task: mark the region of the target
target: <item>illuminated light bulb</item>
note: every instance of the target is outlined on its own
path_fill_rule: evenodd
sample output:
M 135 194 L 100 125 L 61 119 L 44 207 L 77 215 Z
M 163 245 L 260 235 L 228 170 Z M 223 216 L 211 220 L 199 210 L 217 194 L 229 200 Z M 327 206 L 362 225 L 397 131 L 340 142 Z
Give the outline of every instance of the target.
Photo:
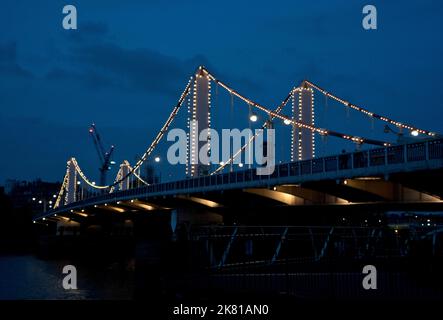
M 292 123 L 291 120 L 287 119 L 284 119 L 284 124 L 286 125 L 290 125 Z
M 238 165 L 241 169 L 243 167 L 243 163 L 239 163 Z
M 258 116 L 255 114 L 251 114 L 250 119 L 251 122 L 256 122 L 258 120 Z
M 417 130 L 413 130 L 412 132 L 411 130 L 411 135 L 415 137 L 419 135 L 419 132 Z
M 220 163 L 221 167 L 222 166 L 225 164 L 222 160 Z

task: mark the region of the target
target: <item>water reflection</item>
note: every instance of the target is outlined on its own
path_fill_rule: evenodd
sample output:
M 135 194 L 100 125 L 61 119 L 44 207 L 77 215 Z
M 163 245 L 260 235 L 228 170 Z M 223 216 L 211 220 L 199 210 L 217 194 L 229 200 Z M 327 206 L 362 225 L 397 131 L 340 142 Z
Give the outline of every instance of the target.
M 27 255 L 15 256 L 0 256 L 0 300 L 31 299 L 47 299 L 51 300 L 66 299 L 73 299 L 77 300 L 90 299 L 131 299 L 133 296 L 133 278 L 134 274 L 133 261 L 129 260 L 114 262 L 97 262 L 62 260 L 46 260 L 40 259 L 32 255 Z M 62 286 L 62 282 L 64 275 L 62 272 L 63 267 L 69 264 L 76 266 L 77 270 L 77 290 L 65 290 Z

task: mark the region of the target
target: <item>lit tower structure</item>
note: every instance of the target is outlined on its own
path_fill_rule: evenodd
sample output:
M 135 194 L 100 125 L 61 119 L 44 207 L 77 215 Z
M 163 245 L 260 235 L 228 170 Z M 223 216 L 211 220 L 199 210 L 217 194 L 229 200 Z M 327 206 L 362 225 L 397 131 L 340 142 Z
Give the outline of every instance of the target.
M 293 120 L 301 122 L 308 125 L 314 125 L 314 98 L 313 89 L 307 85 L 304 80 L 300 87 L 292 89 L 292 114 Z M 292 127 L 291 144 L 291 161 L 311 159 L 315 157 L 315 137 L 314 132 L 306 128 L 301 128 L 295 125 Z
M 209 164 L 201 163 L 199 153 L 207 152 L 209 155 L 210 149 L 210 131 L 207 130 L 207 134 L 202 141 L 199 141 L 199 136 L 202 131 L 211 128 L 211 122 L 210 110 L 211 102 L 211 90 L 210 79 L 206 70 L 202 67 L 200 67 L 197 72 L 193 86 L 193 99 L 191 113 L 190 134 L 189 148 L 190 156 L 190 176 L 195 177 L 208 174 L 209 172 Z
M 65 201 L 65 205 L 67 205 L 76 201 L 77 181 L 77 173 L 75 167 L 74 159 L 72 157 L 67 163 L 67 181 L 66 190 Z

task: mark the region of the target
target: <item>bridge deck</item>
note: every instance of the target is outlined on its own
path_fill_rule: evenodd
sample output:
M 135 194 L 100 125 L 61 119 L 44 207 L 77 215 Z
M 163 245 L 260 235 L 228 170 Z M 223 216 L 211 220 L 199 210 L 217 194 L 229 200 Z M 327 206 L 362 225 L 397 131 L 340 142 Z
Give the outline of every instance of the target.
M 38 215 L 37 219 L 74 209 L 126 200 L 146 198 L 158 196 L 169 196 L 234 189 L 253 188 L 269 188 L 273 186 L 285 184 L 299 184 L 312 181 L 348 179 L 357 177 L 388 176 L 393 173 L 414 172 L 443 169 L 443 138 L 425 141 L 360 151 L 302 161 L 293 162 L 276 165 L 274 173 L 270 175 L 256 175 L 256 169 L 251 169 L 168 182 L 100 195 L 84 200 L 65 205 Z

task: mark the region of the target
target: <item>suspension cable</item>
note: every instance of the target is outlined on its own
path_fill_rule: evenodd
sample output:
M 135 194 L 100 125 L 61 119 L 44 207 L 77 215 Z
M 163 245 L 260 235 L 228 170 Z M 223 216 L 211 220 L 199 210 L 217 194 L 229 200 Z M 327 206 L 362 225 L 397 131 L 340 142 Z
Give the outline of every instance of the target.
M 63 194 L 66 188 L 68 181 L 69 174 L 68 169 L 67 169 L 60 189 L 56 200 L 54 204 L 54 209 L 58 207 L 59 207 L 61 200 L 63 196 Z
M 119 180 L 114 182 L 113 187 L 123 181 L 135 172 L 144 162 L 147 158 L 154 150 L 169 128 L 174 119 L 181 107 L 185 99 L 190 92 L 192 81 L 194 77 L 192 75 L 189 80 L 187 85 L 181 95 L 176 105 L 173 109 L 168 118 L 159 132 L 149 147 L 145 152 L 141 158 L 129 172 Z
M 219 166 L 215 171 L 211 173 L 211 175 L 215 174 L 222 170 L 229 164 L 233 162 L 253 141 L 259 136 L 262 131 L 258 131 L 253 135 L 252 135 L 248 141 L 228 160 L 224 164 Z M 287 104 L 290 98 L 292 93 L 289 93 L 288 95 L 282 102 L 275 110 L 275 111 L 278 115 L 281 111 Z M 261 129 L 264 129 L 268 126 L 269 122 L 265 121 L 263 125 L 262 124 Z M 271 122 L 275 117 L 271 115 Z M 298 88 L 297 88 L 293 90 L 298 90 Z M 250 108 L 250 106 L 252 105 L 248 104 Z
M 90 186 L 97 189 L 107 189 L 111 186 L 99 186 L 89 180 L 83 172 L 77 162 L 75 158 L 72 158 L 71 161 L 75 168 L 75 169 L 82 179 Z
M 135 172 L 137 171 L 134 171 L 133 175 L 140 181 L 144 184 L 147 185 L 151 185 L 145 181 L 140 175 Z M 124 160 L 123 164 L 127 165 L 130 170 L 133 170 L 132 166 L 130 164 L 127 160 Z
M 318 133 L 322 135 L 329 135 L 361 144 L 365 143 L 370 144 L 381 146 L 388 146 L 391 144 L 387 142 L 371 139 L 364 138 L 329 130 L 318 128 L 312 125 L 307 124 L 290 118 L 290 117 L 275 112 L 242 95 L 227 85 L 216 78 L 204 68 L 202 67 L 205 72 L 207 73 L 211 80 L 219 84 L 223 88 L 240 99 L 273 117 L 278 118 L 282 120 L 302 128 L 308 129 L 314 132 Z
M 134 174 L 147 158 L 153 151 L 168 130 L 170 126 L 181 107 L 190 90 L 193 77 L 190 77 L 187 85 L 181 95 L 176 105 L 173 109 L 168 118 L 159 132 L 149 147 L 142 156 L 140 160 L 138 160 L 135 166 L 130 168 L 129 172 L 125 176 L 122 175 L 116 179 L 112 185 L 99 186 L 89 180 L 83 172 L 75 159 L 76 158 L 72 158 L 72 162 L 77 172 L 86 183 L 93 188 L 98 189 L 110 189 L 125 180 L 130 176 Z M 142 181 L 145 181 L 138 176 L 137 178 Z
M 115 179 L 114 182 L 119 180 L 120 178 L 121 180 L 122 174 L 122 169 L 120 166 L 120 169 L 118 171 Z M 116 185 L 113 184 L 110 188 L 109 193 L 113 193 L 115 189 Z
M 384 146 L 389 146 L 391 143 L 372 139 L 368 139 L 338 132 L 319 128 L 293 119 L 285 115 L 280 112 L 290 99 L 292 91 L 274 111 L 270 110 L 254 101 L 242 95 L 223 82 L 219 80 L 204 67 L 198 68 L 207 73 L 209 78 L 216 83 L 217 87 L 220 86 L 231 94 L 231 99 L 235 96 L 248 104 L 268 114 L 271 120 L 277 118 L 286 122 L 302 128 L 310 130 L 324 136 L 329 135 L 361 144 L 363 143 Z M 132 175 L 146 185 L 150 185 L 135 172 L 140 168 L 147 158 L 154 150 L 167 131 L 181 107 L 185 99 L 190 94 L 192 81 L 194 77 L 192 76 L 189 80 L 176 105 L 173 109 L 165 123 L 149 147 L 133 167 L 125 160 L 124 164 L 128 165 L 129 171 L 125 176 L 120 173 L 112 185 L 102 186 L 98 186 L 89 180 L 83 172 L 77 162 L 75 158 L 71 159 L 76 171 L 85 182 L 94 189 L 109 189 L 114 187 Z M 435 136 L 435 133 L 398 122 L 386 117 L 376 114 L 342 99 L 328 92 L 310 81 L 305 80 L 306 84 L 319 91 L 327 97 L 329 97 L 341 103 L 346 106 L 363 113 L 368 116 L 384 121 L 399 127 L 431 136 Z M 243 152 L 254 140 L 259 134 L 260 132 L 255 134 L 234 154 L 232 154 L 229 160 L 218 168 L 211 174 L 217 173 L 227 165 L 231 164 L 235 158 Z M 67 186 L 69 177 L 68 171 L 65 176 L 54 207 L 59 207 L 63 193 Z M 262 129 L 267 128 L 268 122 L 266 122 L 262 125 Z
M 307 80 L 303 81 L 311 87 L 319 91 L 324 95 L 333 99 L 347 107 L 351 108 L 360 112 L 370 117 L 389 123 L 403 129 L 407 129 L 411 131 L 417 131 L 418 133 L 425 134 L 431 136 L 435 136 L 436 134 L 432 132 L 418 128 L 408 124 L 404 124 L 391 119 L 387 117 L 376 114 L 364 108 L 360 107 L 342 99 L 311 82 Z

